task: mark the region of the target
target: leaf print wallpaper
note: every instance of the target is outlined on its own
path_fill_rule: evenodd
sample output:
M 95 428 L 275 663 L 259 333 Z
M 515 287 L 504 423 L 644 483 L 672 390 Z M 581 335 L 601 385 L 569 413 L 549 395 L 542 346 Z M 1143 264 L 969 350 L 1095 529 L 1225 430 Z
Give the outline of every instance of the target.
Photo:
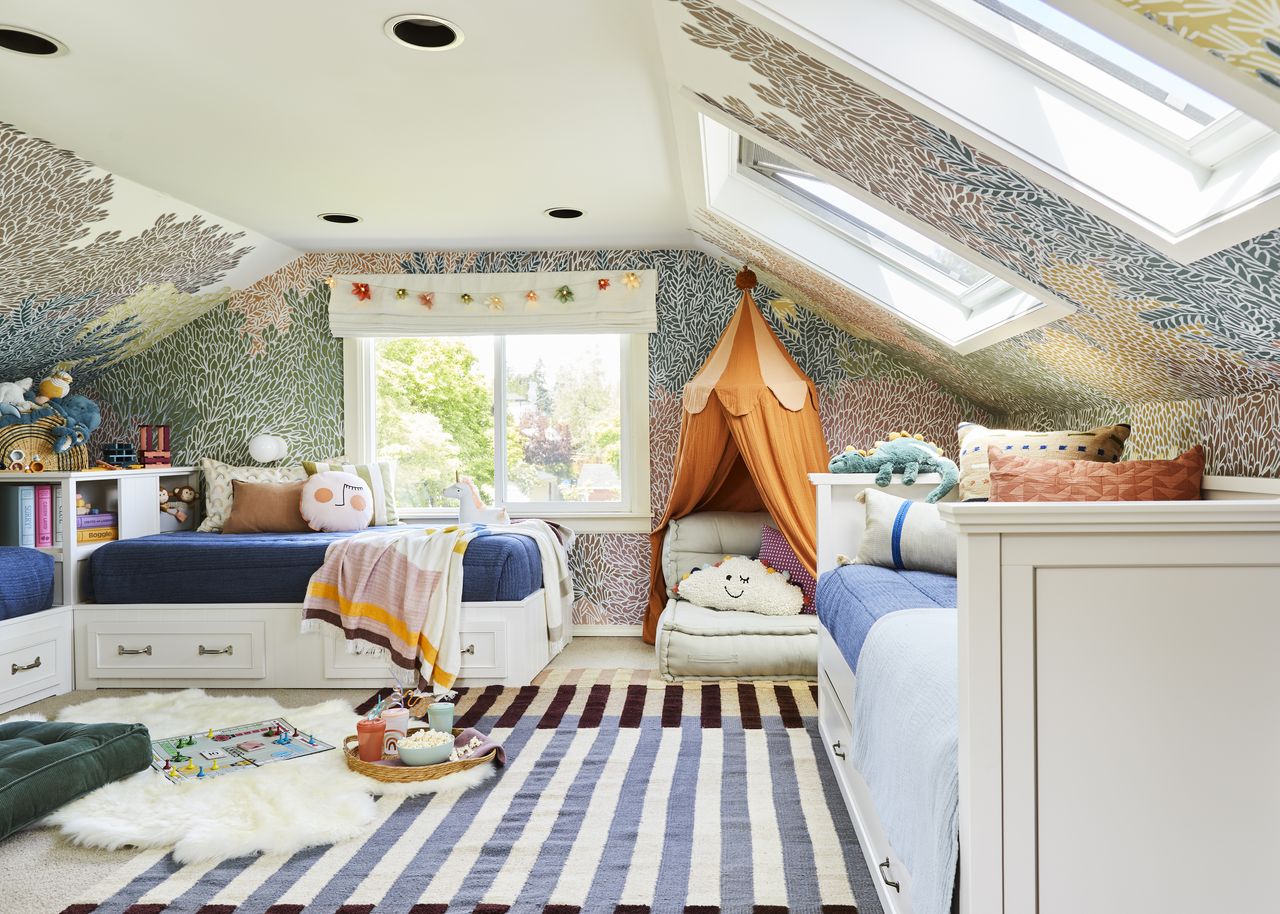
M 1116 0 L 1126 7 L 1177 34 L 1198 47 L 1235 68 L 1247 77 L 1258 80 L 1270 88 L 1280 90 L 1280 5 L 1274 0 Z

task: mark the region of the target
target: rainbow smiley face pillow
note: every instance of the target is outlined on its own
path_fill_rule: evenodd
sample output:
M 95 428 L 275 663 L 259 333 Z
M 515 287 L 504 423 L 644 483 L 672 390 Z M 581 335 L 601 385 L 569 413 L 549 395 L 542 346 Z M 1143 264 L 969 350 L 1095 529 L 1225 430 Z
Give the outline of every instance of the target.
M 710 609 L 746 611 L 769 615 L 794 615 L 800 613 L 803 603 L 803 594 L 799 587 L 789 583 L 787 574 L 770 568 L 759 560 L 741 556 L 726 556 L 721 562 L 693 570 L 673 589 L 679 598 Z

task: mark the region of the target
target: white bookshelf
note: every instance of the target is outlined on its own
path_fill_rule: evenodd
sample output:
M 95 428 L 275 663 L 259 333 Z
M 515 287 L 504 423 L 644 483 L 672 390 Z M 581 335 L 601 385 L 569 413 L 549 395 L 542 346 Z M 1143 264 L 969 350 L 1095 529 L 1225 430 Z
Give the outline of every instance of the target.
M 24 473 L 0 470 L 0 485 L 53 485 L 61 494 L 61 543 L 50 547 L 29 547 L 55 558 L 54 606 L 46 611 L 0 622 L 0 714 L 48 696 L 65 693 L 74 687 L 73 606 L 83 602 L 91 555 L 105 543 L 80 544 L 76 540 L 76 496 L 102 511 L 116 514 L 119 540 L 161 533 L 160 487 L 171 489 L 185 484 L 199 489 L 198 471 L 190 467 L 165 467 L 134 470 Z M 197 504 L 191 526 L 199 521 Z

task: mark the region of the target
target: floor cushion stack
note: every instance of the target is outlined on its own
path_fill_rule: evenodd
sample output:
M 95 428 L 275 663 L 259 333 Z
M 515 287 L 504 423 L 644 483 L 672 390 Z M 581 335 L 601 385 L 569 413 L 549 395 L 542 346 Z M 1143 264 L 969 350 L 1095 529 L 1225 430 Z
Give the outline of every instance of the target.
M 140 724 L 87 724 L 35 721 L 17 721 L 0 724 L 0 840 L 42 818 L 62 805 L 102 786 L 147 768 L 152 760 L 148 729 Z

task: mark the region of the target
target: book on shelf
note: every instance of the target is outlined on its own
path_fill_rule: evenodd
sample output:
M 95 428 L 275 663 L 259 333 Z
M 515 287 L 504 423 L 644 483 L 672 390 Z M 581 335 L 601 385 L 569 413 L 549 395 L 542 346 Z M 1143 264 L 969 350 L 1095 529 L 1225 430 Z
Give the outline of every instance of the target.
M 96 514 L 87 514 L 77 515 L 76 520 L 76 525 L 77 529 L 83 529 L 99 527 L 117 527 L 117 515 L 112 512 L 100 512 Z
M 20 532 L 19 545 L 31 547 L 36 546 L 36 524 L 35 520 L 36 506 L 34 485 L 24 485 L 19 487 L 19 502 Z
M 118 539 L 118 528 L 114 526 L 100 527 L 82 528 L 77 530 L 77 544 L 88 544 L 112 541 Z
M 43 548 L 50 548 L 53 544 L 53 509 L 52 486 L 48 484 L 37 484 L 35 488 L 35 546 Z
M 16 546 L 21 545 L 21 485 L 0 484 L 0 545 L 9 546 Z
M 64 543 L 64 507 L 62 487 L 58 485 L 52 487 L 53 544 L 56 547 L 61 547 Z

